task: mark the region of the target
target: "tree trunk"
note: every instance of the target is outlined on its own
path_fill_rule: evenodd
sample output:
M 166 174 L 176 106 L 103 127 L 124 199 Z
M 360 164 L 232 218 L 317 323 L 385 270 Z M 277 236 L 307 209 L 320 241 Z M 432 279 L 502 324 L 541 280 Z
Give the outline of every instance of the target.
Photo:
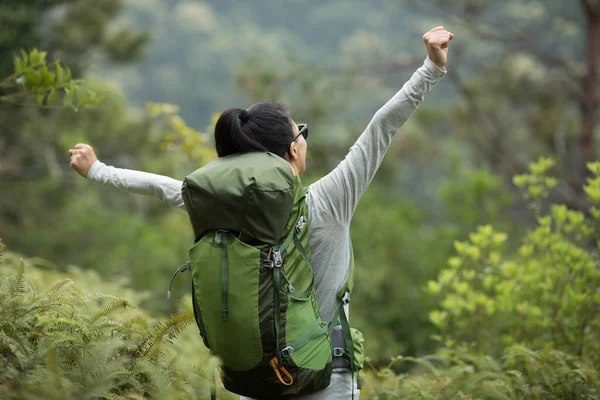
M 594 160 L 594 132 L 598 119 L 598 103 L 600 99 L 599 86 L 600 56 L 600 3 L 592 0 L 582 0 L 583 9 L 586 21 L 586 50 L 585 54 L 587 71 L 582 81 L 582 96 L 580 102 L 582 129 L 580 140 L 581 150 L 581 155 L 579 177 L 579 190 L 585 182 L 585 179 L 588 175 L 586 164 Z

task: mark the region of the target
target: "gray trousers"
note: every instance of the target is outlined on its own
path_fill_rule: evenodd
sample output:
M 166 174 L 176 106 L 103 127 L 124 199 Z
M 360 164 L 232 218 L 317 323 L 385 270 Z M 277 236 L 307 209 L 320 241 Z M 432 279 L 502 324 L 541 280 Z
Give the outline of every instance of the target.
M 354 381 L 354 387 L 352 385 L 352 374 L 348 371 L 339 371 L 332 374 L 330 385 L 327 388 L 315 393 L 308 395 L 293 397 L 294 400 L 352 400 L 352 390 L 354 389 L 354 399 L 359 399 L 360 392 L 356 387 L 357 383 L 355 378 Z M 253 400 L 253 399 L 246 397 L 241 397 L 240 400 Z

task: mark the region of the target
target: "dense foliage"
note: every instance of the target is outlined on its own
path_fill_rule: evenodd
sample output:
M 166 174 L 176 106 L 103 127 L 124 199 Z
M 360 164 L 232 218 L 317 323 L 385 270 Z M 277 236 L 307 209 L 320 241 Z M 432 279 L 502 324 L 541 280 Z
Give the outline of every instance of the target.
M 215 366 L 195 329 L 187 329 L 193 322 L 193 314 L 185 310 L 159 320 L 151 317 L 143 310 L 135 308 L 131 302 L 142 299 L 145 295 L 134 292 L 121 282 L 101 282 L 97 274 L 73 267 L 66 273 L 57 273 L 54 266 L 40 260 L 19 258 L 15 253 L 4 254 L 0 270 L 3 276 L 0 292 L 0 351 L 3 361 L 0 371 L 0 397 L 4 399 L 119 399 L 160 398 L 197 399 L 209 394 Z
M 549 398 L 598 398 L 600 329 L 598 245 L 600 213 L 600 167 L 592 162 L 584 173 L 581 165 L 598 154 L 589 139 L 589 102 L 599 85 L 588 79 L 596 58 L 588 42 L 593 0 L 572 3 L 563 1 L 331 0 L 263 0 L 254 2 L 165 0 L 14 0 L 0 3 L 0 237 L 12 252 L 4 255 L 0 309 L 1 397 L 59 398 L 106 397 L 202 398 L 208 396 L 211 362 L 190 320 L 189 283 L 185 278 L 175 281 L 173 302 L 163 299 L 171 271 L 186 259 L 192 236 L 186 214 L 152 199 L 104 188 L 69 171 L 67 150 L 79 142 L 91 143 L 103 163 L 181 178 L 214 157 L 210 135 L 215 116 L 225 108 L 265 100 L 279 100 L 289 107 L 295 120 L 310 124 L 307 184 L 331 170 L 343 157 L 374 113 L 404 82 L 425 57 L 420 35 L 432 26 L 442 23 L 455 33 L 447 76 L 429 95 L 393 143 L 377 175 L 355 213 L 352 226 L 357 265 L 357 285 L 351 309 L 352 324 L 363 331 L 371 367 L 365 373 L 364 398 Z
M 532 173 L 515 177 L 516 184 L 524 190 L 538 216 L 538 225 L 526 235 L 515 255 L 506 252 L 506 234 L 495 231 L 492 226 L 485 226 L 469 236 L 469 240 L 455 242 L 456 256 L 449 259 L 448 267 L 441 271 L 437 280 L 428 282 L 428 291 L 435 295 L 443 293 L 444 297 L 439 309 L 431 312 L 430 316 L 433 323 L 442 330 L 447 338 L 463 342 L 476 343 L 477 349 L 499 357 L 505 346 L 517 343 L 540 349 L 546 348 L 560 350 L 588 361 L 593 365 L 600 367 L 600 267 L 598 263 L 598 223 L 600 212 L 597 207 L 600 203 L 600 163 L 589 165 L 593 175 L 585 189 L 594 205 L 588 217 L 582 212 L 567 209 L 564 205 L 552 205 L 546 214 L 541 209 L 549 192 L 558 182 L 546 174 L 555 164 L 549 159 L 542 159 L 532 165 Z
M 531 165 L 531 173 L 516 177 L 517 184 L 525 190 L 539 216 L 538 227 L 527 234 L 513 261 L 502 260 L 501 249 L 508 237 L 489 226 L 480 227 L 467 242 L 455 242 L 457 256 L 451 258 L 437 280 L 428 282 L 427 291 L 434 295 L 443 294 L 438 310 L 431 311 L 430 318 L 442 333 L 435 338 L 442 344 L 433 355 L 420 357 L 394 357 L 386 368 L 376 368 L 366 359 L 371 368 L 364 372 L 363 398 L 468 399 L 600 399 L 599 350 L 600 297 L 597 292 L 600 274 L 594 253 L 599 248 L 592 236 L 600 211 L 594 207 L 590 217 L 555 205 L 546 217 L 538 206 L 557 181 L 545 175 L 553 163 L 548 158 Z M 96 274 L 71 267 L 67 274 L 57 273 L 55 266 L 41 260 L 24 260 L 9 252 L 0 267 L 4 277 L 0 291 L 0 351 L 6 360 L 0 372 L 0 394 L 8 398 L 34 399 L 39 397 L 69 399 L 202 398 L 211 387 L 215 364 L 203 346 L 195 328 L 186 329 L 193 322 L 188 295 L 182 303 L 184 310 L 159 323 L 142 310 L 133 309 L 129 299 L 114 297 L 111 292 L 139 299 L 140 295 L 118 282 L 101 283 Z M 589 166 L 594 175 L 585 189 L 592 201 L 600 205 L 600 162 Z M 405 363 L 411 365 L 411 373 L 396 375 L 393 367 Z M 100 292 L 81 292 L 81 285 Z M 62 279 L 48 285 L 49 277 Z M 79 289 L 75 289 L 73 278 L 79 280 Z M 221 387 L 221 396 L 228 396 Z

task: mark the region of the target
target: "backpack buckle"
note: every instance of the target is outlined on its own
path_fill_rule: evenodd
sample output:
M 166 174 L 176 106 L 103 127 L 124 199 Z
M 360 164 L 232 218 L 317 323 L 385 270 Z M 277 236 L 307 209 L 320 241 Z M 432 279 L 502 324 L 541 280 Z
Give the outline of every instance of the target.
M 227 231 L 223 230 L 216 230 L 215 233 L 215 243 L 217 244 L 221 244 L 222 242 L 222 235 L 223 233 L 227 234 Z
M 334 347 L 333 350 L 333 355 L 337 357 L 339 357 L 343 356 L 344 352 L 344 349 L 339 347 Z
M 283 263 L 283 259 L 279 250 L 275 250 L 272 254 L 275 268 L 276 267 L 281 267 Z
M 344 305 L 349 304 L 350 300 L 350 295 L 349 291 L 346 291 L 341 299 L 341 301 Z
M 304 229 L 305 223 L 305 221 L 304 216 L 301 216 L 295 228 L 295 230 L 296 234 L 300 234 L 300 232 Z
M 293 354 L 294 350 L 294 348 L 290 346 L 288 346 L 281 350 L 281 354 L 283 358 L 288 358 Z

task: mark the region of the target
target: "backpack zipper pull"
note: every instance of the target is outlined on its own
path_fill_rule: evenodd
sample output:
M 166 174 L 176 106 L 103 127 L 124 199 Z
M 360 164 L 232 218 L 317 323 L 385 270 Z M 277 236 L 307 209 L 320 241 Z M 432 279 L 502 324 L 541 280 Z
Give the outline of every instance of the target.
M 283 270 L 281 270 L 281 274 L 284 279 L 286 282 L 287 283 L 289 292 L 291 293 L 295 291 L 295 289 L 290 282 L 286 276 Z
M 281 275 L 286 282 L 288 286 L 288 289 L 290 293 L 294 291 L 295 289 L 286 276 L 282 268 L 281 268 L 283 264 L 283 258 L 279 250 L 276 250 L 272 252 L 273 260 L 273 266 L 279 270 L 281 274 Z
M 222 240 L 221 231 L 219 230 L 218 229 L 215 233 L 215 243 L 217 244 L 221 244 Z

